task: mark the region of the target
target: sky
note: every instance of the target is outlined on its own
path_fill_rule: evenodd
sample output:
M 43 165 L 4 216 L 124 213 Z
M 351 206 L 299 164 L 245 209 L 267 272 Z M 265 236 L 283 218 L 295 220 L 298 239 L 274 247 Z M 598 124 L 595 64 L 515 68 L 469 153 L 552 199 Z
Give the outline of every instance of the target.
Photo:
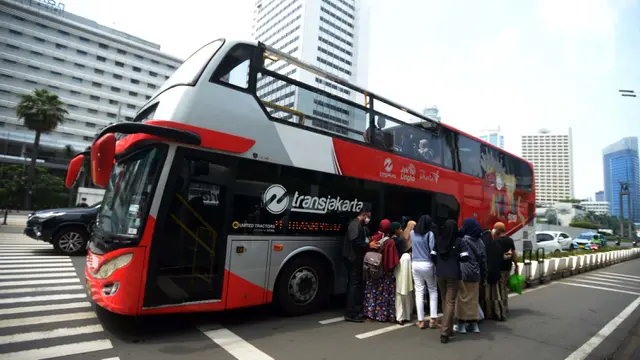
M 500 127 L 505 137 L 505 149 L 520 155 L 520 135 L 543 128 L 565 132 L 571 126 L 573 136 L 574 194 L 577 198 L 595 198 L 594 193 L 603 189 L 602 148 L 625 136 L 640 136 L 640 98 L 622 98 L 618 89 L 640 90 L 640 0 L 371 0 L 369 90 L 416 110 L 437 104 L 443 121 L 469 133 L 476 134 L 482 129 Z M 254 0 L 208 1 L 185 0 L 165 4 L 151 0 L 124 1 L 62 0 L 67 11 L 90 18 L 102 24 L 160 44 L 163 51 L 185 58 L 202 45 L 215 38 L 250 38 Z

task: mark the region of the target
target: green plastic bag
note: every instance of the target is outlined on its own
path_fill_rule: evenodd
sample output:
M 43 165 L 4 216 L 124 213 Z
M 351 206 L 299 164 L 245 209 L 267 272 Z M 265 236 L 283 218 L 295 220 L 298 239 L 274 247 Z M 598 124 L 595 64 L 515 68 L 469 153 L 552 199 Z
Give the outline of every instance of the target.
M 525 277 L 518 274 L 512 274 L 508 279 L 508 285 L 509 289 L 521 295 L 522 295 L 524 285 L 525 281 Z

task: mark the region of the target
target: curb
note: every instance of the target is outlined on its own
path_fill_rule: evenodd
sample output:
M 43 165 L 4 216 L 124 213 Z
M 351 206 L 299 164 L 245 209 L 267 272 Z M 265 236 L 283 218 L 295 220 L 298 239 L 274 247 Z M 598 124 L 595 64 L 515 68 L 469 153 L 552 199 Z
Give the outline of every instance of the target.
M 640 248 L 630 248 L 632 249 L 615 250 L 606 252 L 581 255 L 576 255 L 559 258 L 535 260 L 528 260 L 525 257 L 524 262 L 518 262 L 519 274 L 525 277 L 525 288 L 529 288 L 555 280 L 568 277 L 613 265 L 630 260 L 640 258 Z

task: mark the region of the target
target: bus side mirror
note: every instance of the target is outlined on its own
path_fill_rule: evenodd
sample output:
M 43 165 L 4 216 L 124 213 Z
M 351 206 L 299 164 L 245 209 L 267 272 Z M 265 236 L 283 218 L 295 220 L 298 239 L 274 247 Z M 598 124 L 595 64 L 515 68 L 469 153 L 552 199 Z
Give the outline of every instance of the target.
M 80 154 L 75 157 L 70 161 L 65 181 L 65 186 L 68 188 L 74 187 L 73 186 L 77 180 L 84 161 L 84 155 Z
M 113 133 L 109 133 L 97 140 L 91 147 L 91 174 L 93 183 L 100 188 L 106 188 L 109 182 L 110 174 L 114 163 L 116 143 L 116 138 Z

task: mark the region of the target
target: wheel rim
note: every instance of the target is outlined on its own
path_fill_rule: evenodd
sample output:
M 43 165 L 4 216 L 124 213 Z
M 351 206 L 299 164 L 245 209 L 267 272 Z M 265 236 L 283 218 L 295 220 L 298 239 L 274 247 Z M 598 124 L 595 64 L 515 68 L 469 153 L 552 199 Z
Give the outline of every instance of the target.
M 61 236 L 58 243 L 61 250 L 65 252 L 70 253 L 75 252 L 81 249 L 83 242 L 83 238 L 79 233 L 75 232 L 67 232 Z
M 290 297 L 296 305 L 305 305 L 311 302 L 315 297 L 318 291 L 318 279 L 317 275 L 313 269 L 309 267 L 302 267 L 295 271 L 290 278 L 288 284 L 288 291 Z

